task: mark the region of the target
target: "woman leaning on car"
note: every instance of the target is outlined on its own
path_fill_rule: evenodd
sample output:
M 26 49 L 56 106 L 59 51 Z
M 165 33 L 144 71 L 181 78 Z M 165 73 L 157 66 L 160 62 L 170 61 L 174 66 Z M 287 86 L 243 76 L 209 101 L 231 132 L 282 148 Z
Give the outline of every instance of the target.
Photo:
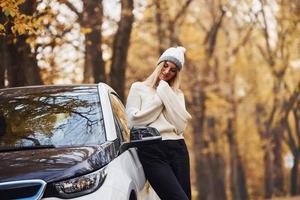
M 187 200 L 191 198 L 190 172 L 188 151 L 185 143 L 183 134 L 188 120 L 192 118 L 185 108 L 184 96 L 179 87 L 180 83 L 179 76 L 184 64 L 184 59 L 185 47 L 172 47 L 166 50 L 160 57 L 154 71 L 145 81 L 133 83 L 130 89 L 126 106 L 126 114 L 129 127 L 138 126 L 148 126 L 156 128 L 160 133 L 162 137 L 162 141 L 154 144 L 145 146 L 138 149 L 138 154 L 141 162 L 144 169 L 145 175 L 150 184 L 161 199 L 166 200 Z

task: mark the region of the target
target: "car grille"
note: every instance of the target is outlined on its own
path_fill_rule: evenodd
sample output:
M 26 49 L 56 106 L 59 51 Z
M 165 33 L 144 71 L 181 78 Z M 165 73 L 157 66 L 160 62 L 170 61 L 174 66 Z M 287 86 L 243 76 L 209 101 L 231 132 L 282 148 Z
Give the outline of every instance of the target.
M 42 196 L 44 192 L 46 186 L 46 182 L 42 180 L 36 179 L 34 180 L 29 180 L 15 181 L 0 183 L 0 195 L 1 199 L 27 199 L 37 200 L 41 199 Z

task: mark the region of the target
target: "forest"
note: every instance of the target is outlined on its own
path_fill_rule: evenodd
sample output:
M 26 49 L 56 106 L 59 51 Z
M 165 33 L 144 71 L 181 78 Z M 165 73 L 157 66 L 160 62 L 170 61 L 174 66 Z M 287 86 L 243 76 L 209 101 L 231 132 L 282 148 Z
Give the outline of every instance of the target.
M 181 88 L 186 98 L 186 107 L 193 117 L 185 134 L 190 154 L 192 175 L 191 173 L 193 199 L 206 200 L 221 200 L 273 199 L 300 196 L 300 0 L 294 0 L 107 0 L 0 0 L 0 88 L 34 85 L 98 83 L 105 82 L 117 91 L 125 104 L 130 84 L 136 81 L 142 81 L 155 69 L 157 60 L 163 51 L 172 46 L 183 46 L 187 49 L 181 83 Z

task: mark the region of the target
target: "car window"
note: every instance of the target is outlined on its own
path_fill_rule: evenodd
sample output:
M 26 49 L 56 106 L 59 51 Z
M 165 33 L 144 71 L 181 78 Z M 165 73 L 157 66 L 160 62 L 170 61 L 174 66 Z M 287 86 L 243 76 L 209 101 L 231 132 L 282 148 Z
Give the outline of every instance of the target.
M 65 146 L 76 145 L 99 144 L 104 143 L 106 139 L 102 112 L 97 87 L 86 88 L 86 87 L 71 88 L 62 90 L 56 89 L 49 90 L 45 89 L 33 92 L 20 93 L 20 91 L 13 93 L 1 93 L 0 98 L 0 148 L 5 150 L 5 147 L 22 147 L 38 145 L 44 145 Z
M 110 94 L 110 96 L 112 107 L 116 120 L 115 120 L 118 124 L 118 125 L 121 130 L 122 136 L 124 140 L 128 142 L 129 140 L 129 130 L 127 126 L 127 123 L 125 113 L 125 109 L 122 103 L 116 95 L 112 94 Z
M 124 136 L 123 135 L 123 129 L 121 125 L 121 123 L 119 119 L 116 115 L 115 113 L 113 114 L 115 126 L 117 134 L 120 139 L 120 142 L 124 142 L 125 140 Z

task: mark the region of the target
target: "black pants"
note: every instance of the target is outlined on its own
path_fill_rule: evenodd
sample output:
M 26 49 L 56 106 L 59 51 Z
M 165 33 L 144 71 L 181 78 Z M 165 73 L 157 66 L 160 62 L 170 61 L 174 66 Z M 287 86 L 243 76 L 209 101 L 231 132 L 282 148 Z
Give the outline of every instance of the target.
M 162 200 L 190 200 L 191 198 L 190 171 L 188 151 L 185 143 L 183 139 L 180 140 L 164 140 L 158 143 L 151 145 L 147 145 L 138 149 L 138 153 L 139 157 L 144 169 L 145 175 L 148 180 L 150 184 L 158 195 Z

